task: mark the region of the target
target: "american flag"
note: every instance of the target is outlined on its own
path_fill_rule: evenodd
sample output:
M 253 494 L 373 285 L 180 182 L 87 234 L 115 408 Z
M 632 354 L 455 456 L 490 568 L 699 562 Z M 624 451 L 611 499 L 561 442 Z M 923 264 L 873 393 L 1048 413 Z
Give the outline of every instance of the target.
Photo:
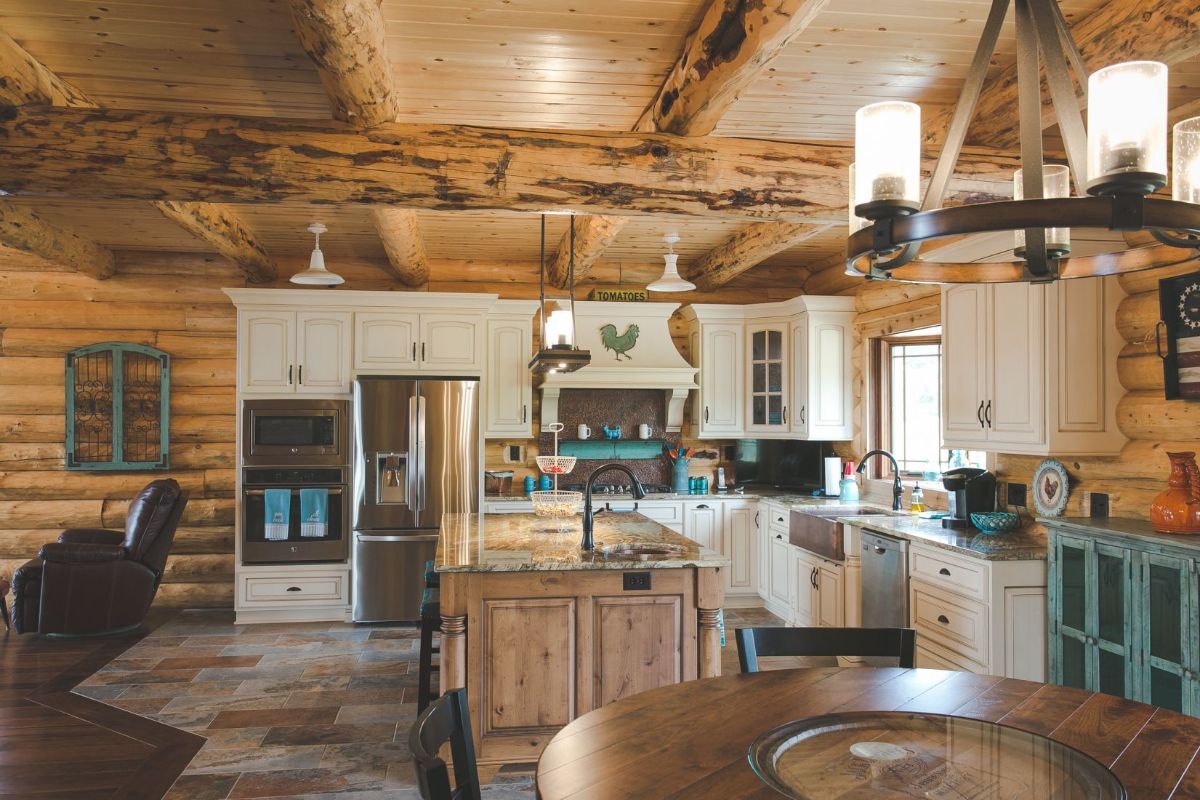
M 1186 287 L 1180 295 L 1178 310 L 1181 323 L 1181 332 L 1192 334 L 1179 337 L 1176 342 L 1177 363 L 1180 398 L 1200 399 L 1200 320 L 1196 315 L 1196 299 L 1200 294 L 1200 282 L 1194 282 Z

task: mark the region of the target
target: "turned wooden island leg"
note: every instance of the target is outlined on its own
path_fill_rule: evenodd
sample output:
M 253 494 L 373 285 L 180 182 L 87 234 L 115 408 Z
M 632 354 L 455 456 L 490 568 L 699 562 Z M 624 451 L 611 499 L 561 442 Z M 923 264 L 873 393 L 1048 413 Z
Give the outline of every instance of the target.
M 444 573 L 442 577 L 441 600 L 441 609 L 442 621 L 439 672 L 439 692 L 443 694 L 452 689 L 465 687 L 467 670 L 466 633 L 466 576 L 452 573 Z
M 697 570 L 698 651 L 698 678 L 719 677 L 721 673 L 720 614 L 724 598 L 724 590 L 720 571 L 715 568 L 702 568 Z

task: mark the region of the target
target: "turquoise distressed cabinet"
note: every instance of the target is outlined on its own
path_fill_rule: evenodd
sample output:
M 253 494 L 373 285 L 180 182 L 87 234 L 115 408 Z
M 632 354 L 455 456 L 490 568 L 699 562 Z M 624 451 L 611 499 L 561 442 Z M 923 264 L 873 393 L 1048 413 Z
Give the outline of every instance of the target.
M 1200 541 L 1187 537 L 1155 534 L 1145 522 L 1134 520 L 1091 520 L 1043 519 L 1049 530 L 1049 643 L 1051 679 L 1055 683 L 1113 694 L 1200 716 L 1200 647 L 1195 618 L 1200 605 Z

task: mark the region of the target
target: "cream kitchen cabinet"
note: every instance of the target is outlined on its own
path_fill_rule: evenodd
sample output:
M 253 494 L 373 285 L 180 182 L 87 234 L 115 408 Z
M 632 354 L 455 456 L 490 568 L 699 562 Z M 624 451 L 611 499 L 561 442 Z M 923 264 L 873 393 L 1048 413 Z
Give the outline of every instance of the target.
M 486 323 L 486 368 L 484 372 L 484 438 L 512 437 L 532 438 L 532 375 L 528 366 L 532 351 L 532 320 L 537 304 L 529 301 L 501 301 Z
M 943 385 L 943 446 L 949 449 L 970 449 L 1019 454 L 1116 455 L 1125 441 L 1116 424 L 1116 406 L 1122 394 L 1115 367 L 1122 341 L 1113 321 L 1122 293 L 1114 278 L 1088 278 L 1043 285 L 1026 284 L 966 285 L 944 288 L 942 299 Z
M 799 627 L 839 627 L 844 625 L 845 613 L 844 565 L 826 560 L 800 548 L 788 545 L 791 549 L 792 608 L 793 613 L 789 623 Z
M 433 372 L 444 375 L 467 375 L 480 373 L 483 365 L 483 330 L 486 318 L 483 314 L 417 313 L 398 311 L 371 311 L 355 313 L 354 369 L 360 373 L 419 372 Z
M 684 535 L 703 546 L 718 552 L 722 552 L 722 510 L 718 502 L 700 501 L 689 501 L 684 504 Z
M 852 398 L 852 340 L 854 311 L 844 310 L 820 310 L 827 300 L 837 300 L 833 307 L 844 306 L 843 298 L 812 297 L 807 299 L 808 306 L 814 309 L 799 314 L 791 321 L 791 431 L 797 438 L 826 441 L 848 440 L 853 437 Z
M 756 522 L 758 514 L 757 503 L 744 501 L 728 500 L 722 503 L 721 553 L 729 557 L 731 563 L 726 573 L 725 592 L 727 596 L 740 595 L 756 595 L 758 590 L 758 532 Z
M 745 431 L 745 327 L 740 309 L 735 310 L 736 319 L 728 319 L 719 307 L 692 305 L 687 308 L 696 322 L 689 332 L 691 363 L 700 369 L 700 391 L 696 393 L 691 416 L 698 438 L 734 438 L 743 436 Z
M 789 323 L 787 319 L 768 319 L 749 322 L 746 328 L 746 366 L 747 404 L 746 431 L 757 435 L 783 434 L 789 432 L 789 362 L 788 357 Z
M 319 312 L 264 309 L 244 309 L 238 313 L 238 370 L 240 391 L 249 394 L 344 394 L 350 392 L 350 381 L 351 315 L 346 312 Z

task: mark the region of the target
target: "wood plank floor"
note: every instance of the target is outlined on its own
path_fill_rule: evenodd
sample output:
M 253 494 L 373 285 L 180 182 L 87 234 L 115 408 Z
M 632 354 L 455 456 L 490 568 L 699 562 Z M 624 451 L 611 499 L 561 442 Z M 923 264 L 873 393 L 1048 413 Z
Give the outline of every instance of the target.
M 203 738 L 70 692 L 72 688 L 141 640 L 152 628 L 168 620 L 172 613 L 155 614 L 147 630 L 107 639 L 48 639 L 30 635 L 0 634 L 0 798 L 28 798 L 32 800 L 110 798 L 159 798 L 165 793 L 204 743 Z

